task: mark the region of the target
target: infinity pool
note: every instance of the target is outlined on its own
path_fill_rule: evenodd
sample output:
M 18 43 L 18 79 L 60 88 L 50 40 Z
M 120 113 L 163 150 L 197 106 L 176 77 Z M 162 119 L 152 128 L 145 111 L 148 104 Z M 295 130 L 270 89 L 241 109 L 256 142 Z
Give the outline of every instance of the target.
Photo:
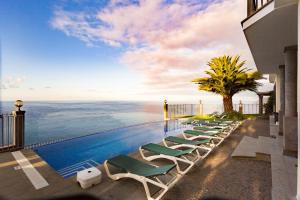
M 75 175 L 77 171 L 79 171 L 89 167 L 101 164 L 106 160 L 120 154 L 126 154 L 134 152 L 142 145 L 152 142 L 153 143 L 160 143 L 164 137 L 171 135 L 176 135 L 182 132 L 187 126 L 182 124 L 177 120 L 173 121 L 163 122 L 155 122 L 138 125 L 97 133 L 90 135 L 76 138 L 57 143 L 41 146 L 34 149 L 34 151 L 62 176 L 66 178 Z

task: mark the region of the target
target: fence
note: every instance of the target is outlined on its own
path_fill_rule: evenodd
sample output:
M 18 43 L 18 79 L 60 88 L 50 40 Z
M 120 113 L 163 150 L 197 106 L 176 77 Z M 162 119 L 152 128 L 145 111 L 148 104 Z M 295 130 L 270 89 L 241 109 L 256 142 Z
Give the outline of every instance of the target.
M 23 148 L 24 144 L 24 115 L 12 114 L 1 114 L 0 117 L 0 152 L 4 152 L 17 150 Z M 24 111 L 19 111 L 22 112 Z
M 222 104 L 166 104 L 166 101 L 165 103 L 165 116 L 166 114 L 168 115 L 164 117 L 167 119 L 167 118 L 171 119 L 183 117 L 187 116 L 200 115 L 205 115 L 217 112 L 217 113 L 221 113 L 220 114 L 224 112 L 224 109 Z M 245 114 L 259 114 L 259 104 L 242 104 L 242 113 Z M 240 104 L 234 104 L 233 107 L 234 110 L 239 112 L 239 110 Z
M 9 114 L 1 114 L 0 117 L 0 152 L 14 147 L 14 120 L 13 115 Z
M 259 114 L 259 104 L 242 104 L 242 113 L 245 114 Z M 233 107 L 234 105 L 234 110 L 237 111 L 239 111 L 239 104 L 234 104 Z

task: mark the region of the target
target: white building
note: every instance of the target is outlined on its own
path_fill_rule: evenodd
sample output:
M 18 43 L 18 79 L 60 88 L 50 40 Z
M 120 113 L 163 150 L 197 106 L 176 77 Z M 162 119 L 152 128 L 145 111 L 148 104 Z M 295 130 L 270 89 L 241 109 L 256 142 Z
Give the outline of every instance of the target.
M 299 42 L 298 35 L 299 30 L 298 13 L 300 11 L 299 0 L 247 0 L 247 9 L 248 17 L 241 22 L 244 33 L 258 70 L 264 74 L 270 74 L 271 80 L 275 83 L 276 91 L 276 110 L 279 114 L 279 133 L 283 138 L 283 155 L 294 156 L 300 155 L 298 143 L 299 139 L 299 122 L 298 114 L 300 109 L 299 92 L 300 88 L 299 73 L 299 65 L 297 61 L 300 55 L 297 50 Z M 297 197 L 300 200 L 300 171 L 298 166 Z M 299 159 L 298 164 L 300 167 Z

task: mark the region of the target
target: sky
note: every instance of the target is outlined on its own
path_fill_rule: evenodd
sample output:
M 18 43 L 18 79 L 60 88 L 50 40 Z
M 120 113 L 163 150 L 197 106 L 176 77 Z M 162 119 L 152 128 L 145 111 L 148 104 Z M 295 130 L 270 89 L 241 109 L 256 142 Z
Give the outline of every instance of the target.
M 26 0 L 13 0 L 9 1 L 0 1 L 1 71 L 1 100 L 12 100 L 21 99 L 25 101 L 76 100 L 123 100 L 146 101 L 162 101 L 166 99 L 170 102 L 177 102 L 220 101 L 221 97 L 197 90 L 197 86 L 191 82 L 194 78 L 201 77 L 208 68 L 207 63 L 212 57 L 227 55 L 240 55 L 242 60 L 246 60 L 246 66 L 252 69 L 256 68 L 242 31 L 240 23 L 246 16 L 246 2 L 239 0 L 112 0 Z M 235 96 L 233 100 L 257 101 L 256 95 L 249 92 L 244 92 Z M 265 86 L 259 90 L 269 90 L 273 87 L 264 80 Z

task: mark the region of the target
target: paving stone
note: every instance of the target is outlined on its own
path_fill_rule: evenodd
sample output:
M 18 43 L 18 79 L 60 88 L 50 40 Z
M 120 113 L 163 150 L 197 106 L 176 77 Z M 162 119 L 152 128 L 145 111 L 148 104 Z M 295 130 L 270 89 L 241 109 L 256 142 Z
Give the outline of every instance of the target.
M 232 157 L 256 157 L 257 142 L 258 142 L 256 138 L 248 137 L 249 136 L 244 136 L 242 140 L 232 154 Z

